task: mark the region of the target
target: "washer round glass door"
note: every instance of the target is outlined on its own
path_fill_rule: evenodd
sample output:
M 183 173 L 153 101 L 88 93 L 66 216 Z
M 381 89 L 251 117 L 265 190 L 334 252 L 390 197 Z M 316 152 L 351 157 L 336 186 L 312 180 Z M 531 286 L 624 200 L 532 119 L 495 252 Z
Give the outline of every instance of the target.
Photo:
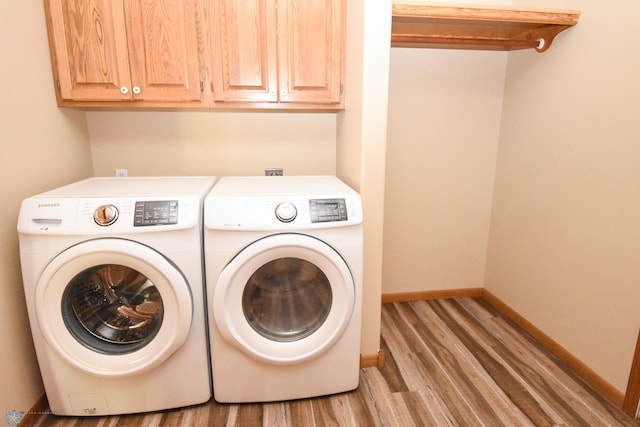
M 165 257 L 147 246 L 127 240 L 104 238 L 80 243 L 64 251 L 51 261 L 40 276 L 36 289 L 36 309 L 38 324 L 47 342 L 60 356 L 83 371 L 102 376 L 117 377 L 143 372 L 162 363 L 183 344 L 189 333 L 193 307 L 189 286 L 181 272 Z
M 244 248 L 223 270 L 214 288 L 212 309 L 216 325 L 225 339 L 250 356 L 276 363 L 292 363 L 310 359 L 320 354 L 338 340 L 349 323 L 354 309 L 355 293 L 353 278 L 347 265 L 340 255 L 330 246 L 314 237 L 298 234 L 278 234 L 263 238 Z

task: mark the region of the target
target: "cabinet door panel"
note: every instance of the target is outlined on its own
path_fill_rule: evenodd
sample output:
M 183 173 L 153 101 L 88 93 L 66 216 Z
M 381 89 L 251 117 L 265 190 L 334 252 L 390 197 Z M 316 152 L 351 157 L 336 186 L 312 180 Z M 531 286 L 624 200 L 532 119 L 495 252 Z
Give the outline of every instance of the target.
M 341 78 L 344 10 L 342 0 L 278 0 L 280 102 L 340 103 L 341 98 Z
M 121 92 L 121 87 L 130 88 L 130 77 L 124 13 L 123 0 L 50 0 L 48 5 L 51 15 L 50 23 L 51 27 L 50 36 L 54 45 L 54 51 L 60 95 L 62 99 L 85 100 L 106 100 L 131 99 L 130 91 Z
M 198 38 L 197 33 L 195 0 L 128 0 L 126 4 L 127 24 L 132 77 L 132 86 L 141 90 L 134 90 L 134 99 L 143 99 L 147 101 L 184 101 L 199 100 L 201 95 L 198 56 Z
M 213 80 L 215 101 L 249 101 L 276 102 L 277 98 L 276 15 L 275 3 L 271 0 L 216 0 L 214 12 L 213 49 Z

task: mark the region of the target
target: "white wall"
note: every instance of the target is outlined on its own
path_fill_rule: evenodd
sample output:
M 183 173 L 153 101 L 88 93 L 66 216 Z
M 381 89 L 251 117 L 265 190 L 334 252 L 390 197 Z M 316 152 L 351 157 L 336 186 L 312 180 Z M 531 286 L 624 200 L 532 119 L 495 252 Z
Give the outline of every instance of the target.
M 542 55 L 532 51 L 514 52 L 509 55 L 496 177 L 495 196 L 487 263 L 486 287 L 592 369 L 621 392 L 625 390 L 640 322 L 640 187 L 640 41 L 637 28 L 640 5 L 636 0 L 623 0 L 615 2 L 584 2 L 576 0 L 519 1 L 515 5 L 582 10 L 582 15 L 577 26 L 559 35 L 549 50 Z
M 391 53 L 388 128 L 384 238 L 383 293 L 396 293 L 483 287 L 496 157 L 498 143 L 507 52 L 402 48 L 393 48 Z
M 0 217 L 0 327 L 0 384 L 0 417 L 4 417 L 9 410 L 28 411 L 44 392 L 41 382 L 28 325 L 23 287 L 21 279 L 16 223 L 21 200 L 29 196 L 91 175 L 91 161 L 84 113 L 59 110 L 55 103 L 42 1 L 7 1 L 0 4 L 0 48 L 3 64 L 0 68 L 0 91 L 3 103 L 0 107 L 0 155 L 3 160 L 3 167 L 0 171 L 3 213 Z
M 497 151 L 499 138 L 504 82 L 508 54 L 504 52 L 441 49 L 391 48 L 384 218 L 384 247 L 382 285 L 382 293 L 401 293 L 483 287 Z M 447 4 L 511 6 L 511 0 L 471 0 L 459 1 L 443 0 L 438 3 Z M 403 0 L 398 3 L 430 3 L 418 0 Z
M 338 115 L 337 175 L 361 193 L 364 213 L 364 243 L 363 330 L 361 342 L 361 353 L 367 356 L 375 356 L 380 348 L 380 324 L 383 239 L 384 193 L 389 65 L 391 6 L 390 0 L 381 0 L 374 2 L 366 0 L 349 0 L 346 77 L 346 110 Z
M 97 176 L 113 176 L 115 168 L 126 168 L 130 175 L 140 176 L 145 175 L 262 175 L 266 167 L 283 167 L 285 175 L 316 174 L 335 174 L 336 150 L 336 113 L 256 113 L 222 112 L 91 112 L 87 113 L 94 169 Z

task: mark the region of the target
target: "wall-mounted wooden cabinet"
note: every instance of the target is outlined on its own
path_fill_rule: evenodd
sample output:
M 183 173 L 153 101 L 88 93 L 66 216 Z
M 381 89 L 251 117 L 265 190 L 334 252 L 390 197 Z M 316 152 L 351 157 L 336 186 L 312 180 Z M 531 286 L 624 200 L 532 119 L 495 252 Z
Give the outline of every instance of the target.
M 211 63 L 214 97 L 215 102 L 234 103 L 280 103 L 286 108 L 296 103 L 325 105 L 335 108 L 341 104 L 343 41 L 343 2 L 339 0 L 246 0 L 242 1 L 220 0 L 215 2 L 212 59 Z
M 343 108 L 343 85 L 345 14 L 345 0 L 45 0 L 45 6 L 57 93 L 58 105 L 69 107 L 126 108 L 218 108 L 227 109 L 248 108 L 336 110 Z
M 45 0 L 54 73 L 57 88 L 58 104 L 62 106 L 90 106 L 157 105 L 199 105 L 202 98 L 196 24 L 196 0 L 174 0 L 170 1 L 154 0 Z

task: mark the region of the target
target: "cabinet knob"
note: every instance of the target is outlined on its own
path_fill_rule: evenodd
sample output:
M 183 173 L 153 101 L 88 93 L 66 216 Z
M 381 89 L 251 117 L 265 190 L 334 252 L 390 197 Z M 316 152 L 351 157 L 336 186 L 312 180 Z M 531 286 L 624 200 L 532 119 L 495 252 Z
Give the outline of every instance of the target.
M 140 87 L 136 86 L 134 86 L 133 89 L 133 93 L 136 94 L 140 94 L 141 90 Z
M 127 94 L 129 91 L 128 87 L 124 86 L 123 85 L 120 89 L 121 93 L 123 94 Z

